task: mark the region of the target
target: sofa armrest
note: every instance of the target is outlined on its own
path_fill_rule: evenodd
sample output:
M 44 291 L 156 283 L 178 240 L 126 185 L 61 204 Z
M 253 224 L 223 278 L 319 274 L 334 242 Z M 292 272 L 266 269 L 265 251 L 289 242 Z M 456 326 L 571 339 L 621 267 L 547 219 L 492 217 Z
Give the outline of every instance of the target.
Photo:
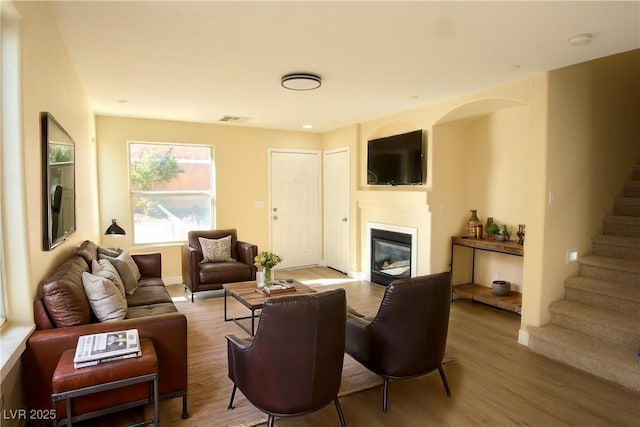
M 257 245 L 250 243 L 242 241 L 238 241 L 237 243 L 238 261 L 247 264 L 251 266 L 252 275 L 251 280 L 255 280 L 257 268 L 254 264 L 254 259 L 258 253 L 258 249 Z
M 140 272 L 143 277 L 155 277 L 162 278 L 162 266 L 161 253 L 148 253 L 146 254 L 133 254 L 131 255 L 138 268 Z
M 145 317 L 114 322 L 98 323 L 62 328 L 35 331 L 27 340 L 26 349 L 22 356 L 23 385 L 27 406 L 30 410 L 51 408 L 52 379 L 59 358 L 65 350 L 75 349 L 79 336 L 83 335 L 130 329 L 138 329 L 141 338 L 149 338 L 153 340 L 158 359 L 159 373 L 159 395 L 173 394 L 187 389 L 187 317 L 179 312 L 161 315 Z
M 184 285 L 193 291 L 197 291 L 199 283 L 199 275 L 198 277 L 200 257 L 199 251 L 186 244 L 181 247 L 182 267 L 182 276 Z

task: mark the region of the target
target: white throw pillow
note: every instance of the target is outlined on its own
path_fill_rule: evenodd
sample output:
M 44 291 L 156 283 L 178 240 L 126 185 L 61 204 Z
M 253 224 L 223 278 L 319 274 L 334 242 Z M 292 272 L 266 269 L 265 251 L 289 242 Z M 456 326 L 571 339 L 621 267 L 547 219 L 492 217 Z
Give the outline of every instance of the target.
M 100 261 L 93 260 L 91 270 L 92 274 L 108 279 L 114 283 L 122 295 L 126 297 L 126 291 L 122 280 L 116 268 L 109 261 L 105 259 L 98 260 Z
M 127 295 L 133 295 L 138 287 L 138 281 L 141 277 L 141 274 L 135 262 L 127 251 L 123 251 L 116 257 L 112 257 L 102 254 L 98 255 L 100 260 L 108 260 L 115 267 L 123 282 Z
M 82 278 L 83 286 L 91 307 L 98 320 L 102 322 L 120 320 L 125 318 L 127 311 L 127 303 L 125 298 L 120 292 L 114 283 L 108 279 L 86 272 L 82 272 Z
M 231 235 L 220 239 L 209 239 L 200 237 L 199 241 L 202 248 L 203 256 L 202 263 L 211 262 L 225 262 L 236 261 L 231 256 Z

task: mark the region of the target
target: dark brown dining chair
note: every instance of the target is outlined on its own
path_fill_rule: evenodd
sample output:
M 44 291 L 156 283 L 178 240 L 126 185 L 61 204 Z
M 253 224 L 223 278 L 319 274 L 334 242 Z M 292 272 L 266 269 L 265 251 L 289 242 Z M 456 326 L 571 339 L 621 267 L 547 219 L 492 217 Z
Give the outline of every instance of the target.
M 342 427 L 346 426 L 337 395 L 340 387 L 345 345 L 346 311 L 346 297 L 344 288 L 311 294 L 280 296 L 265 301 L 255 336 L 251 338 L 241 339 L 233 335 L 226 336 L 228 345 L 228 376 L 234 384 L 228 408 L 232 410 L 236 388 L 240 390 L 255 407 L 268 414 L 268 427 L 273 426 L 275 417 L 286 417 L 302 415 L 318 410 L 334 401 Z
M 449 272 L 406 279 L 395 280 L 387 288 L 375 318 L 361 318 L 349 316 L 347 323 L 346 344 L 346 352 L 368 369 L 384 378 L 383 395 L 383 411 L 387 412 L 389 380 L 416 377 L 438 370 L 448 396 L 451 394 L 442 363 L 447 340 L 451 294 L 451 277 Z

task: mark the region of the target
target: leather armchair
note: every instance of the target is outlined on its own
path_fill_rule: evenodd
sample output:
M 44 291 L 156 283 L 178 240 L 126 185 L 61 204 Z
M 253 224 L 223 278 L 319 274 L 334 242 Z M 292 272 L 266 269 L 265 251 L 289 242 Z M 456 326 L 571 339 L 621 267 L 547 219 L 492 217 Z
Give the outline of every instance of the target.
M 274 418 L 301 415 L 320 409 L 333 401 L 336 407 L 341 425 L 346 426 L 337 395 L 340 386 L 344 355 L 346 318 L 346 295 L 343 288 L 320 293 L 269 298 L 265 301 L 255 338 L 241 339 L 233 335 L 227 336 L 229 377 L 234 385 L 228 409 L 232 409 L 236 388 L 240 389 L 246 398 L 259 409 L 268 414 L 268 427 L 273 426 Z
M 396 280 L 390 284 L 386 290 L 377 314 L 373 319 L 349 317 L 347 321 L 346 340 L 346 352 L 368 369 L 384 378 L 383 395 L 383 411 L 387 411 L 389 380 L 416 377 L 438 370 L 448 397 L 451 394 L 442 363 L 445 352 L 448 330 L 451 295 L 451 275 L 447 272 L 432 275 Z
M 256 268 L 254 264 L 254 259 L 257 254 L 257 245 L 237 240 L 237 229 L 223 229 L 221 230 L 211 230 L 189 231 L 188 240 L 181 250 L 182 262 L 182 274 L 184 286 L 190 290 L 192 303 L 194 299 L 194 293 L 201 291 L 222 289 L 224 283 L 256 280 Z M 236 261 L 202 263 L 203 257 L 202 249 L 199 238 L 220 239 L 231 235 L 231 257 Z

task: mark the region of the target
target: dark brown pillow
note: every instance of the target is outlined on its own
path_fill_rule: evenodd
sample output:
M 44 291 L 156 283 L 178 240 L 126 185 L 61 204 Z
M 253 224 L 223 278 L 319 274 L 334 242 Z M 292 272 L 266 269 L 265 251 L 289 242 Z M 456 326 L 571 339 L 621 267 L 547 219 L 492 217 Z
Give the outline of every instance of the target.
M 82 278 L 82 273 L 89 270 L 84 258 L 80 256 L 73 256 L 63 263 L 43 285 L 42 289 L 43 301 L 51 318 L 55 323 L 57 327 L 66 327 L 90 323 L 91 319 L 91 309 L 83 287 Z
M 74 251 L 74 255 L 79 255 L 84 259 L 88 266 L 91 266 L 92 261 L 98 259 L 98 248 L 97 244 L 89 240 L 85 240 L 84 242 L 77 247 Z

